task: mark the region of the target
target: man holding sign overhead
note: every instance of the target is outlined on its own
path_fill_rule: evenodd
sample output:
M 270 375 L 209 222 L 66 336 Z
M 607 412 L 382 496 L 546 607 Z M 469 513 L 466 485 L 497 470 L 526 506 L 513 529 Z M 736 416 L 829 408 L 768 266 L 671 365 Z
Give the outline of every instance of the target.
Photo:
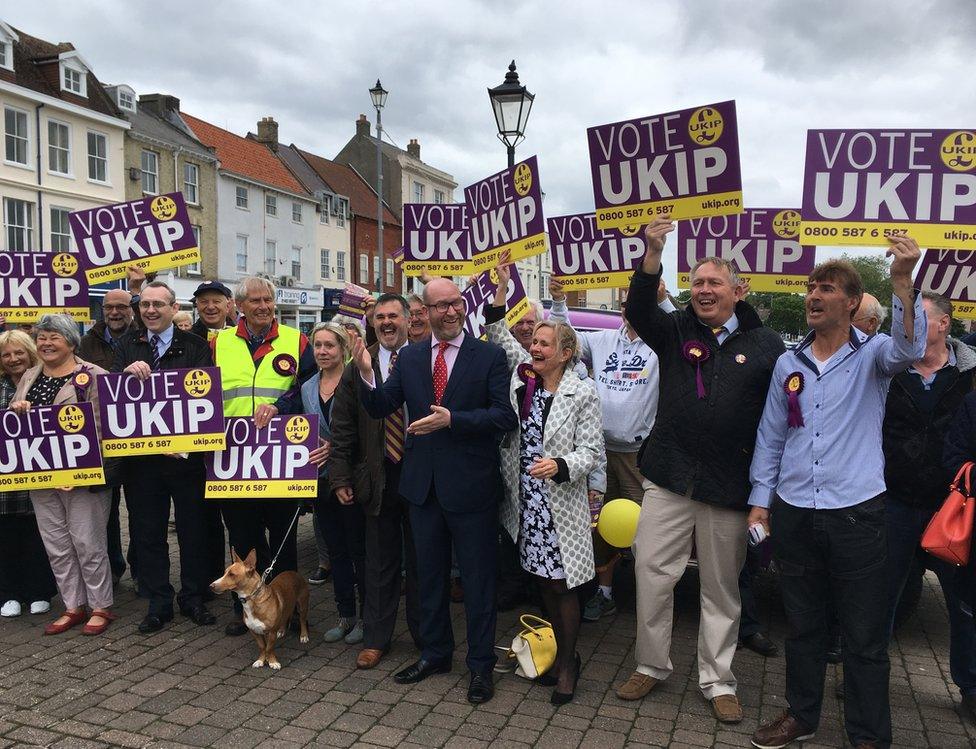
M 702 259 L 691 271 L 692 300 L 688 308 L 666 314 L 657 304 L 665 238 L 675 227 L 667 216 L 653 220 L 646 230 L 647 250 L 641 267 L 635 271 L 628 296 L 627 319 L 659 358 L 660 390 L 656 422 L 638 457 L 644 481 L 644 498 L 634 546 L 637 584 L 637 670 L 616 692 L 623 699 L 640 699 L 671 674 L 673 589 L 683 573 L 695 543 L 701 575 L 701 615 L 698 658 L 700 688 L 720 721 L 734 723 L 743 719 L 731 666 L 736 647 L 740 605 L 737 579 L 745 559 L 746 513 L 749 490 L 749 463 L 773 367 L 784 346 L 778 334 L 763 325 L 754 309 L 742 300 L 744 290 L 733 265 L 716 257 Z
M 167 537 L 171 498 L 173 504 L 179 548 L 181 588 L 177 596 L 180 611 L 198 625 L 212 625 L 216 617 L 205 608 L 203 599 L 210 577 L 207 562 L 207 539 L 218 532 L 220 521 L 215 509 L 204 505 L 204 469 L 201 452 L 134 456 L 125 459 L 125 481 L 131 541 L 138 550 L 139 567 L 138 582 L 140 596 L 149 599 L 149 610 L 137 629 L 144 634 L 156 632 L 173 619 L 173 589 L 169 579 L 169 553 Z M 205 341 L 174 326 L 173 318 L 179 308 L 173 291 L 164 282 L 154 281 L 143 288 L 138 309 L 147 329 L 128 333 L 118 344 L 118 357 L 115 368 L 145 381 L 155 372 L 168 369 L 188 369 L 211 366 L 210 350 Z

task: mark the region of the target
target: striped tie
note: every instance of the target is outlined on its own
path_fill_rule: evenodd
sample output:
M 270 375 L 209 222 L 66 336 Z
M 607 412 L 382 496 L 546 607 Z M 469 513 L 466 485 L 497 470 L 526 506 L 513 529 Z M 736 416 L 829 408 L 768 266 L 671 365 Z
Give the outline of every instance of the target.
M 159 347 L 160 339 L 159 335 L 153 335 L 150 339 L 151 369 L 155 371 L 159 369 L 160 359 Z
M 402 405 L 399 409 L 385 419 L 385 457 L 396 465 L 401 461 L 403 453 L 404 411 Z M 392 352 L 386 379 L 388 379 L 397 360 L 398 352 Z

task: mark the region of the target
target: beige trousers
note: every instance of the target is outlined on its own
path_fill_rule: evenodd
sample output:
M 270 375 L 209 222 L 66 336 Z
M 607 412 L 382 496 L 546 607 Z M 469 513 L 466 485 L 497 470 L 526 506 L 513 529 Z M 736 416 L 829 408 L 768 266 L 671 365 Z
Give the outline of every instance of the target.
M 670 655 L 673 621 L 673 590 L 686 568 L 694 541 L 699 566 L 701 610 L 698 643 L 699 686 L 706 699 L 736 692 L 736 681 L 730 666 L 736 649 L 740 609 L 738 579 L 746 554 L 747 513 L 715 507 L 671 492 L 644 480 L 645 492 L 634 547 L 637 588 L 637 628 L 636 649 L 637 671 L 661 680 L 666 679 L 673 671 Z
M 606 465 L 607 479 L 606 501 L 610 501 L 618 498 L 626 498 L 639 503 L 642 502 L 644 492 L 643 487 L 644 478 L 640 473 L 637 462 L 637 452 L 617 452 L 606 450 L 607 466 Z
M 111 489 L 101 488 L 96 492 L 89 491 L 87 487 L 79 487 L 69 491 L 55 489 L 30 492 L 38 526 L 64 605 L 68 610 L 83 606 L 104 609 L 113 605 L 113 587 L 107 551 L 107 524 L 111 502 Z

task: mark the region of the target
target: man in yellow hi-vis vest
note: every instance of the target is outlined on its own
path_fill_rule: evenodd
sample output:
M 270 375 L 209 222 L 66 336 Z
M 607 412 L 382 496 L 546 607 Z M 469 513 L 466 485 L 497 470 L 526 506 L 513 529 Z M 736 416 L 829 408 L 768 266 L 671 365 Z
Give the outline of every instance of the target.
M 222 330 L 211 342 L 216 366 L 220 368 L 225 416 L 253 416 L 257 428 L 264 428 L 273 416 L 301 411 L 300 384 L 318 372 L 307 337 L 296 329 L 279 324 L 275 317 L 275 287 L 266 278 L 246 277 L 240 282 L 235 293 L 235 301 L 241 316 L 237 326 Z M 222 511 L 232 547 L 242 557 L 252 549 L 256 550 L 258 571 L 263 571 L 283 541 L 296 508 L 296 502 L 283 498 L 270 500 L 229 500 L 222 503 Z M 286 570 L 297 571 L 297 523 L 285 542 L 275 567 L 274 574 Z M 224 629 L 228 635 L 243 635 L 247 630 L 239 616 Z M 235 612 L 242 614 L 241 602 L 235 597 Z M 313 462 L 319 457 L 313 450 Z

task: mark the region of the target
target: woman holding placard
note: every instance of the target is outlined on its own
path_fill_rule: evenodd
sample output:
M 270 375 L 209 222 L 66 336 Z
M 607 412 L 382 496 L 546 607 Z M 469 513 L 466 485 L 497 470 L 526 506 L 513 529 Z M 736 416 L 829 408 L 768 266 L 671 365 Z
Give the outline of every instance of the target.
M 30 614 L 43 614 L 50 610 L 50 600 L 56 593 L 54 578 L 38 529 L 28 491 L 0 492 L 0 609 L 0 617 L 15 617 L 21 614 L 23 604 L 29 604 Z M 29 335 L 19 330 L 11 330 L 0 334 L 0 410 L 8 408 L 18 384 L 27 370 L 38 363 L 37 349 Z
M 87 620 L 82 633 L 92 635 L 103 633 L 115 617 L 110 610 L 113 603 L 112 577 L 108 558 L 106 529 L 112 490 L 103 485 L 76 489 L 62 488 L 29 491 L 42 539 L 66 610 L 64 614 L 45 628 L 45 634 L 59 634 Z M 32 407 L 88 401 L 92 403 L 96 421 L 96 432 L 100 433 L 95 378 L 106 371 L 79 358 L 74 354 L 81 342 L 77 324 L 67 314 L 44 315 L 32 330 L 41 364 L 26 370 L 18 386 L 9 409 L 24 414 Z
M 571 372 L 578 346 L 574 330 L 563 322 L 537 321 L 528 353 L 512 335 L 504 316 L 510 273 L 505 254 L 497 267 L 498 286 L 492 305 L 484 312 L 488 339 L 504 348 L 511 373 L 510 395 L 513 407 L 519 412 L 520 430 L 507 435 L 501 446 L 502 468 L 506 497 L 500 511 L 501 522 L 518 544 L 521 566 L 535 577 L 555 631 L 557 655 L 553 670 L 551 703 L 558 705 L 572 701 L 581 666 L 576 644 L 580 622 L 580 608 L 576 588 L 595 576 L 587 482 L 587 475 L 600 465 L 604 451 L 601 408 L 594 384 Z

